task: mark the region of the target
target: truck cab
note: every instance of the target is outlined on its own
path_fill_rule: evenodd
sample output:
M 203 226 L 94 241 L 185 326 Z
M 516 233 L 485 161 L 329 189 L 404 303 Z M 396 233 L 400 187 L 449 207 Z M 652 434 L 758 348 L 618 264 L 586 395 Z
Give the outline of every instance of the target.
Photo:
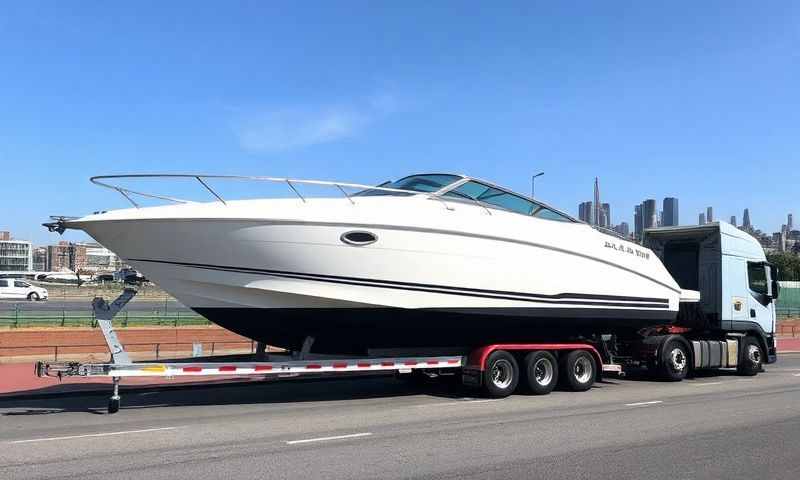
M 693 304 L 681 304 L 677 325 L 691 328 L 694 332 L 708 337 L 746 335 L 757 339 L 766 357 L 764 363 L 776 362 L 776 354 L 774 336 L 776 325 L 775 301 L 778 296 L 778 273 L 776 267 L 768 263 L 762 247 L 752 236 L 725 222 L 715 222 L 709 224 L 693 226 L 665 227 L 645 230 L 642 243 L 656 254 L 683 290 L 697 290 L 700 294 L 699 301 Z

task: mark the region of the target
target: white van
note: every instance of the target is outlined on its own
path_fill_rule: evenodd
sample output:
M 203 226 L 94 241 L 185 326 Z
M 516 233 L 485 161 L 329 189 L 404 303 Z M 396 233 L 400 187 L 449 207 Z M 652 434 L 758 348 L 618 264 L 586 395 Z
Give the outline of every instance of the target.
M 11 278 L 0 278 L 0 299 L 27 299 L 31 301 L 47 300 L 48 296 L 48 292 L 46 289 L 32 285 L 24 280 Z

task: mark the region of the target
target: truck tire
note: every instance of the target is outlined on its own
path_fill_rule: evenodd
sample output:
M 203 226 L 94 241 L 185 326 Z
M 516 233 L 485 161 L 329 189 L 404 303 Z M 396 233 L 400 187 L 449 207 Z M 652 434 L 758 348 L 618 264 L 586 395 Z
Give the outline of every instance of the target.
M 519 368 L 514 356 L 504 350 L 496 350 L 488 356 L 483 374 L 483 379 L 482 383 L 487 396 L 495 398 L 501 398 L 509 396 L 516 389 L 519 379 Z
M 687 347 L 685 343 L 675 338 L 666 341 L 663 345 L 661 351 L 661 358 L 659 368 L 659 375 L 661 379 L 669 381 L 681 381 L 688 375 L 690 359 Z
M 742 340 L 741 347 L 741 358 L 737 370 L 737 374 L 745 376 L 755 376 L 762 369 L 763 361 L 763 352 L 757 340 L 751 336 L 747 336 Z
M 39 301 L 40 299 L 39 295 L 35 292 L 31 292 L 27 297 L 29 301 Z
M 587 390 L 591 388 L 596 378 L 596 363 L 592 354 L 584 350 L 574 350 L 563 356 L 561 364 L 561 377 L 563 380 L 563 385 L 570 390 L 578 392 Z
M 536 395 L 542 395 L 549 394 L 556 386 L 558 379 L 558 369 L 557 362 L 554 356 L 549 352 L 543 350 L 530 352 L 525 358 L 523 363 L 525 368 L 526 374 L 525 376 L 526 384 L 530 392 Z

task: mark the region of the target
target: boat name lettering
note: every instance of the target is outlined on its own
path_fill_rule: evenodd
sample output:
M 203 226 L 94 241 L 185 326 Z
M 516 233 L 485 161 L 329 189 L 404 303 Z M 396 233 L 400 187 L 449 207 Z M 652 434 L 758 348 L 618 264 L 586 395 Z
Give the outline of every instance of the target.
M 609 241 L 605 241 L 605 247 L 624 253 L 635 255 L 640 258 L 649 259 L 650 253 L 645 251 L 628 246 L 622 244 Z

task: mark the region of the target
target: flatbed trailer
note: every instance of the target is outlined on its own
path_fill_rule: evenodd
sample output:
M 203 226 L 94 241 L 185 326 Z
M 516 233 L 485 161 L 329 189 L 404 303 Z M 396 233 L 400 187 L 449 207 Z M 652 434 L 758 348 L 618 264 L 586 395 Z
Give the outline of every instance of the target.
M 401 375 L 419 373 L 433 376 L 445 373 L 461 374 L 464 386 L 483 387 L 485 394 L 494 397 L 504 397 L 512 394 L 521 378 L 534 393 L 547 394 L 555 387 L 560 369 L 565 377 L 568 388 L 578 391 L 587 390 L 605 373 L 622 373 L 622 367 L 605 359 L 594 345 L 586 342 L 497 344 L 486 345 L 460 354 L 432 355 L 428 353 L 376 357 L 372 356 L 336 358 L 308 358 L 312 341 L 308 341 L 303 351 L 295 353 L 296 359 L 284 359 L 277 361 L 155 362 L 132 362 L 118 339 L 111 323 L 113 318 L 136 294 L 136 289 L 128 288 L 111 304 L 100 298 L 95 298 L 92 303 L 95 315 L 111 354 L 111 361 L 107 363 L 57 362 L 36 362 L 35 374 L 40 377 L 108 377 L 112 378 L 112 394 L 109 400 L 108 413 L 116 413 L 120 407 L 119 381 L 127 377 L 169 377 L 214 376 L 271 377 L 310 375 L 337 375 L 341 374 L 391 372 Z

